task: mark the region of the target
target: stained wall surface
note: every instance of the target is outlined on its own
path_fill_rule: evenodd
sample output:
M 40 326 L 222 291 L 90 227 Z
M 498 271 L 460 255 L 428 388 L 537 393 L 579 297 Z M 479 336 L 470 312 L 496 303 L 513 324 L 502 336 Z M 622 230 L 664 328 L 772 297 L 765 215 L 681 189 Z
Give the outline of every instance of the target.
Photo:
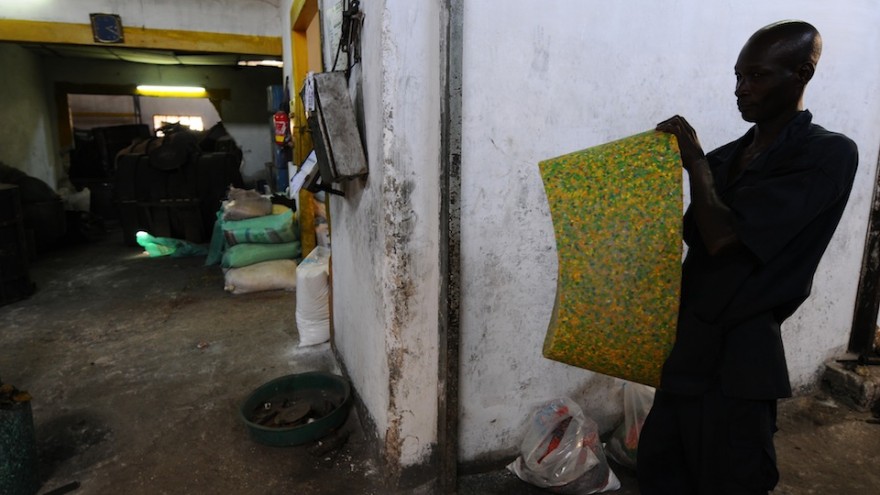
M 368 177 L 336 185 L 346 196 L 331 196 L 333 308 L 334 345 L 366 411 L 363 419 L 371 426 L 392 475 L 407 467 L 425 465 L 431 458 L 437 443 L 439 245 L 440 37 L 439 8 L 435 3 L 391 0 L 361 2 L 364 18 L 361 47 L 363 59 L 353 67 L 349 82 L 360 117 L 369 171 Z M 338 2 L 322 2 L 324 13 L 340 15 Z M 333 63 L 332 43 L 325 43 L 324 63 Z M 291 60 L 289 41 L 285 33 L 285 61 Z M 286 17 L 291 2 L 285 2 L 281 9 Z M 332 18 L 323 27 L 331 33 Z
M 0 161 L 54 186 L 59 176 L 58 171 L 59 158 L 53 151 L 53 122 L 50 117 L 48 100 L 49 96 L 42 75 L 42 68 L 40 59 L 29 51 L 14 45 L 0 43 L 0 61 L 6 69 L 0 75 L 0 127 L 3 131 L 0 135 Z

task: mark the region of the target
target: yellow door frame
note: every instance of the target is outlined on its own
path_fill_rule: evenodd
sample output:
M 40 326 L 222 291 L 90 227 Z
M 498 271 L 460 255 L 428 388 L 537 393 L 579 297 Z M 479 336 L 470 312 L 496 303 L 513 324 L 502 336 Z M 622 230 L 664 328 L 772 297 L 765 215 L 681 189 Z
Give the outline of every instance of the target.
M 14 42 L 72 44 L 76 45 L 111 46 L 122 48 L 168 49 L 186 51 L 247 54 L 276 56 L 281 54 L 282 41 L 280 36 L 264 36 L 148 28 L 136 26 L 123 26 L 124 43 L 111 45 L 95 42 L 91 25 L 83 24 L 12 19 L 0 19 L 0 40 Z
M 294 0 L 290 10 L 292 69 L 292 80 L 290 84 L 291 98 L 294 102 L 290 109 L 291 133 L 294 159 L 297 164 L 302 164 L 314 147 L 309 133 L 302 99 L 295 95 L 303 85 L 310 68 L 321 65 L 321 61 L 310 61 L 308 54 L 308 27 L 319 14 L 318 0 Z M 315 229 L 315 211 L 313 205 L 313 194 L 303 189 L 299 194 L 299 219 L 302 256 L 308 255 L 317 244 Z

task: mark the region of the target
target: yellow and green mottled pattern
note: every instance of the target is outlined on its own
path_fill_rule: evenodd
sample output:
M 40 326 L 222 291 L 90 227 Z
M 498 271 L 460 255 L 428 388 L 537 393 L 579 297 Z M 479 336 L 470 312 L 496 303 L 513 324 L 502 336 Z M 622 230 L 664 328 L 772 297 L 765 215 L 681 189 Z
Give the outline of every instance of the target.
M 555 306 L 542 353 L 550 359 L 609 375 L 654 386 L 658 384 L 662 365 L 674 341 L 680 290 L 682 244 L 681 223 L 682 206 L 681 165 L 677 144 L 673 136 L 652 131 L 541 162 L 540 168 L 552 215 L 559 259 L 559 273 Z

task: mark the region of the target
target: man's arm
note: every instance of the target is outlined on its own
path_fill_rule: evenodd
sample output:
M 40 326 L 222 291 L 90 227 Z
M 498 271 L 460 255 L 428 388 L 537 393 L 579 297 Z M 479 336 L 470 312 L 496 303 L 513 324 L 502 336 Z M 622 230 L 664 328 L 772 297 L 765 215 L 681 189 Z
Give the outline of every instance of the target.
M 656 130 L 673 134 L 677 139 L 683 166 L 689 172 L 691 197 L 691 207 L 701 238 L 712 256 L 741 245 L 734 227 L 734 217 L 732 211 L 723 203 L 716 190 L 714 178 L 695 131 L 683 117 L 675 116 L 657 125 Z

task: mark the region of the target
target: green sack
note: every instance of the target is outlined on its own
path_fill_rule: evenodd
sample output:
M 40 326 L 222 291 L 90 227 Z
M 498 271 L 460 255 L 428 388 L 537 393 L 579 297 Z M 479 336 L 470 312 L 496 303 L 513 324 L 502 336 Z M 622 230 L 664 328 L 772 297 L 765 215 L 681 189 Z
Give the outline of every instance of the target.
M 300 242 L 295 241 L 293 242 L 274 244 L 239 244 L 228 248 L 223 255 L 221 266 L 224 268 L 234 268 L 246 266 L 265 261 L 284 259 L 293 259 L 298 258 L 301 254 Z
M 268 215 L 241 220 L 223 220 L 221 226 L 226 241 L 229 246 L 245 243 L 255 243 L 259 244 L 272 243 L 285 243 L 298 240 L 297 234 L 294 224 L 293 212 L 289 210 L 283 213 L 275 215 Z
M 222 209 L 217 214 L 217 220 L 215 221 L 208 252 L 206 257 L 205 266 L 215 265 L 221 262 L 224 251 L 228 248 L 222 229 Z

